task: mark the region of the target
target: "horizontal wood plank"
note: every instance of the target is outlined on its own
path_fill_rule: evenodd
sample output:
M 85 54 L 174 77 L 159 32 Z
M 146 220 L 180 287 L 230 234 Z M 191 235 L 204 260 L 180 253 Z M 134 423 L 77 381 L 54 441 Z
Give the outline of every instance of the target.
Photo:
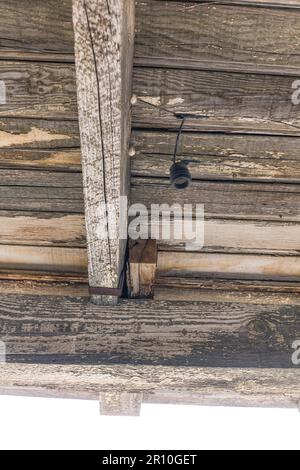
M 29 169 L 58 171 L 81 172 L 81 154 L 79 148 L 69 149 L 28 149 L 24 148 L 18 149 L 11 148 L 2 150 L 0 146 L 0 168 L 20 169 L 24 170 Z
M 175 302 L 190 301 L 195 301 L 204 302 L 212 299 L 216 302 L 233 302 L 263 304 L 283 304 L 300 305 L 300 282 L 283 282 L 228 279 L 209 279 L 202 277 L 177 277 L 157 276 L 154 288 L 154 299 L 158 301 L 163 300 L 167 300 Z
M 80 148 L 79 130 L 77 121 L 56 120 L 21 118 L 6 118 L 0 117 L 0 154 L 2 149 L 50 149 L 75 148 Z
M 178 114 L 188 114 L 184 130 L 218 131 L 241 133 L 247 133 L 289 135 L 300 135 L 300 129 L 299 108 L 292 103 L 293 85 L 296 78 L 280 76 L 187 70 L 179 70 L 156 68 L 136 68 L 134 72 L 134 91 L 138 101 L 133 108 L 133 123 L 135 127 L 167 129 L 172 128 L 178 129 L 181 121 L 163 108 Z
M 274 254 L 287 253 L 297 255 L 300 250 L 300 227 L 299 223 L 293 223 L 264 221 L 213 219 L 206 218 L 204 228 L 204 243 L 203 250 L 209 252 L 256 253 L 260 254 L 267 253 Z M 157 221 L 146 218 L 140 218 L 140 226 L 143 233 L 147 233 L 149 237 L 156 239 L 163 251 L 170 250 L 181 251 L 186 249 L 186 245 L 190 240 L 184 230 L 179 239 L 175 233 L 175 226 L 176 222 L 171 218 L 170 223 L 161 219 Z M 164 232 L 171 236 L 166 237 L 163 231 L 166 223 L 171 230 Z M 129 225 L 130 232 L 131 234 L 131 226 Z
M 133 177 L 131 181 L 131 202 L 145 205 L 148 210 L 154 205 L 169 204 L 193 204 L 192 211 L 186 206 L 186 214 L 195 213 L 196 204 L 204 204 L 205 216 L 209 218 L 259 220 L 300 221 L 300 186 L 295 184 L 279 184 L 234 182 L 194 181 L 191 187 L 184 191 L 177 191 L 170 186 L 170 182 L 166 179 L 152 178 L 139 178 Z
M 77 173 L 65 171 L 47 171 L 15 169 L 0 169 L 0 186 L 20 186 L 27 187 L 25 186 L 40 187 L 65 188 L 77 188 L 79 193 L 83 194 L 82 189 L 82 176 L 80 172 Z
M 192 116 L 187 121 L 185 126 L 187 130 L 217 131 L 221 130 L 226 132 L 289 135 L 300 135 L 300 124 L 298 108 L 292 102 L 292 85 L 296 77 L 230 73 L 205 71 L 146 68 L 136 68 L 134 75 L 134 89 L 138 98 L 148 101 L 151 105 L 138 101 L 133 108 L 134 125 L 138 127 L 178 128 L 179 122 L 172 114 L 158 108 L 164 106 L 176 113 L 187 113 Z M 74 69 L 72 65 L 57 66 L 53 64 L 11 62 L 3 61 L 0 65 L 0 79 L 5 82 L 7 99 L 6 104 L 1 105 L 0 116 L 18 118 L 22 117 L 77 120 L 77 106 Z M 28 142 L 33 131 L 29 128 L 29 135 L 22 136 L 19 129 L 18 140 Z M 9 135 L 4 136 L 8 142 L 5 146 L 11 146 L 17 141 Z M 42 137 L 52 140 L 55 136 L 44 136 L 39 132 L 37 136 L 39 141 Z M 195 119 L 195 115 L 205 117 Z
M 5 89 L 5 99 L 1 102 L 0 113 L 0 117 L 20 117 L 45 118 L 49 119 L 53 118 L 72 119 L 77 120 L 77 105 L 76 94 L 75 71 L 74 66 L 70 64 L 63 64 L 59 65 L 48 63 L 28 62 L 0 61 L 0 79 Z
M 1 28 L 0 51 L 0 58 L 3 52 L 12 54 L 24 53 L 31 54 L 31 58 L 37 58 L 41 55 L 48 59 L 48 55 L 56 53 L 56 56 L 73 53 L 74 43 L 74 39 L 72 27 L 72 4 L 71 0 L 47 0 L 46 2 L 40 1 L 38 3 L 34 0 L 9 0 L 0 2 L 0 22 Z
M 178 159 L 189 162 L 189 168 L 194 178 L 207 179 L 224 179 L 237 180 L 241 179 L 271 181 L 276 180 L 294 182 L 300 182 L 300 162 L 299 147 L 300 141 L 298 137 L 288 137 L 244 135 L 235 135 L 183 132 L 178 150 Z M 135 148 L 135 155 L 131 157 L 131 175 L 136 176 L 159 177 L 169 177 L 169 171 L 172 161 L 175 146 L 176 136 L 173 132 L 151 132 L 135 131 L 132 136 L 132 142 Z
M 138 301 L 123 300 L 117 309 L 113 307 L 100 308 L 92 304 L 86 299 L 36 297 L 3 295 L 0 299 L 1 340 L 6 343 L 7 362 L 56 363 L 74 363 L 78 360 L 81 365 L 96 362 L 98 366 L 102 364 L 133 364 L 222 367 L 271 367 L 294 368 L 292 357 L 294 353 L 293 343 L 300 335 L 300 324 L 299 305 L 260 305 L 232 303 L 181 303 L 177 305 L 172 302 Z
M 34 211 L 40 213 L 43 211 L 50 212 L 76 213 L 83 214 L 84 209 L 82 189 L 78 188 L 51 187 L 46 184 L 43 186 L 22 186 L 22 173 L 19 177 L 19 186 L 0 186 L 0 210 L 25 211 Z M 26 180 L 25 175 L 23 180 Z
M 246 5 L 268 7 L 273 7 L 294 8 L 300 8 L 300 0 L 218 0 L 218 4 L 231 5 Z M 217 0 L 181 0 L 182 2 L 191 3 L 196 3 L 215 4 Z M 171 2 L 179 0 L 168 0 Z M 142 1 L 144 0 L 137 0 Z M 160 1 L 166 1 L 162 0 Z
M 87 256 L 86 249 L 82 248 L 51 247 L 31 246 L 5 245 L 1 243 L 0 248 L 0 269 L 21 270 L 38 270 L 48 272 L 55 271 L 75 273 L 87 273 Z
M 83 297 L 89 296 L 87 275 L 70 273 L 58 272 L 53 271 L 48 273 L 43 271 L 5 270 L 0 270 L 0 294 L 32 295 L 64 296 Z
M 84 217 L 81 215 L 58 213 L 36 212 L 24 212 L 0 211 L 0 245 L 25 245 L 50 246 L 86 247 L 86 242 Z
M 212 276 L 217 275 L 228 275 L 238 277 L 248 276 L 254 279 L 260 276 L 267 279 L 288 278 L 300 279 L 300 256 L 265 256 L 234 254 L 220 254 L 189 252 L 164 252 L 160 251 L 158 255 L 157 270 L 160 275 L 173 276 L 194 276 L 204 274 Z
M 157 65 L 157 58 L 160 58 L 159 65 L 163 62 L 170 66 L 173 60 L 175 67 L 188 68 L 191 61 L 194 68 L 198 68 L 231 70 L 231 63 L 235 64 L 237 69 L 267 73 L 273 72 L 279 74 L 289 73 L 296 75 L 300 70 L 300 55 L 296 51 L 300 44 L 300 16 L 298 10 L 270 8 L 252 8 L 255 3 L 235 2 L 241 5 L 229 5 L 230 2 L 191 2 L 146 0 L 137 4 L 137 14 L 136 57 L 141 59 L 139 65 L 143 63 L 144 58 L 148 59 L 145 64 Z M 260 2 L 260 6 L 271 6 L 266 2 Z

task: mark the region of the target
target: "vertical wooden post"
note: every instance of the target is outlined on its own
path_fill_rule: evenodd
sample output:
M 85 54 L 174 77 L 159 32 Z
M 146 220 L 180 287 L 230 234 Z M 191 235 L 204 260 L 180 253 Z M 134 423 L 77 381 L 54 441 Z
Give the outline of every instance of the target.
M 123 267 L 127 240 L 120 238 L 122 221 L 120 217 L 121 207 L 120 197 L 128 195 L 128 147 L 131 125 L 130 110 L 131 85 L 134 39 L 134 0 L 73 0 L 73 21 L 74 25 L 77 86 L 85 203 L 89 272 L 89 280 L 91 288 L 99 288 L 100 295 L 94 295 L 92 299 L 97 304 L 115 304 L 117 299 L 114 292 L 118 285 Z M 101 288 L 105 288 L 105 295 L 101 295 Z

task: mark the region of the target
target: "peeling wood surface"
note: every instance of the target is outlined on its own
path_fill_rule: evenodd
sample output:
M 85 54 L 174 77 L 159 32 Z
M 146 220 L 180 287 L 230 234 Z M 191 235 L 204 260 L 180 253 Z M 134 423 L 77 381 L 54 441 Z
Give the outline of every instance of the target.
M 195 404 L 200 405 L 273 407 L 284 408 L 297 408 L 299 401 L 299 387 L 300 369 L 237 369 L 221 368 L 213 369 L 209 368 L 144 366 L 121 365 L 117 366 L 92 366 L 7 364 L 0 367 L 0 394 L 19 394 L 30 396 L 39 396 L 92 399 L 98 399 L 100 389 L 104 392 L 111 390 L 133 393 L 143 393 L 143 403 Z
M 77 87 L 83 171 L 89 274 L 89 283 L 93 287 L 117 288 L 123 267 L 127 240 L 121 239 L 120 233 L 121 215 L 120 197 L 128 194 L 128 146 L 131 122 L 130 115 L 131 82 L 134 39 L 134 0 L 125 1 L 117 0 L 112 6 L 103 0 L 73 0 L 73 17 L 75 36 Z M 117 299 L 113 297 L 95 296 L 94 301 L 98 303 L 108 302 L 115 303 Z M 114 213 L 111 217 L 107 217 L 103 208 L 108 205 Z
M 206 71 L 165 69 L 159 68 L 136 68 L 134 74 L 134 91 L 138 98 L 151 103 L 157 107 L 138 101 L 133 110 L 133 122 L 135 127 L 167 129 L 172 128 L 178 128 L 178 120 L 171 114 L 163 110 L 162 106 L 174 112 L 203 117 L 196 119 L 188 119 L 184 127 L 188 130 L 219 131 L 239 133 L 273 134 L 284 135 L 300 135 L 300 123 L 298 106 L 293 105 L 291 98 L 293 92 L 292 85 L 297 77 L 290 77 L 266 75 L 244 74 Z
M 81 172 L 81 154 L 79 148 L 51 149 L 29 149 L 23 148 L 19 149 L 15 148 L 0 148 L 0 169 L 6 168 L 24 170 L 30 169 L 39 170 L 45 170 L 71 172 Z M 73 179 L 76 180 L 76 174 Z M 27 176 L 25 172 L 23 176 Z M 52 177 L 48 173 L 47 176 Z
M 137 96 L 158 106 L 164 106 L 175 112 L 204 116 L 203 119 L 189 119 L 186 124 L 186 129 L 213 131 L 224 130 L 228 132 L 287 135 L 300 135 L 300 125 L 298 107 L 292 104 L 291 97 L 293 92 L 292 85 L 298 76 L 291 77 L 237 73 L 188 70 L 178 70 L 158 68 L 147 68 L 137 67 L 134 76 L 134 91 Z M 62 65 L 42 63 L 10 62 L 0 61 L 0 79 L 6 83 L 7 97 L 6 104 L 1 105 L 0 117 L 22 117 L 77 120 L 77 111 L 74 67 L 70 65 Z M 168 113 L 143 103 L 139 102 L 133 108 L 134 125 L 139 127 L 178 128 L 178 120 Z
M 25 118 L 27 119 L 17 118 L 12 119 L 0 117 L 0 150 L 13 148 L 22 149 L 46 149 L 71 148 L 80 146 L 78 122 L 74 121 L 57 120 L 37 119 Z
M 119 307 L 99 307 L 82 298 L 36 297 L 4 295 L 0 299 L 1 339 L 6 342 L 7 362 L 49 363 L 112 364 L 133 364 L 221 367 L 249 367 L 294 368 L 292 357 L 294 352 L 293 343 L 300 334 L 300 324 L 299 305 L 259 305 L 240 303 L 189 302 L 183 303 L 147 301 L 121 301 Z

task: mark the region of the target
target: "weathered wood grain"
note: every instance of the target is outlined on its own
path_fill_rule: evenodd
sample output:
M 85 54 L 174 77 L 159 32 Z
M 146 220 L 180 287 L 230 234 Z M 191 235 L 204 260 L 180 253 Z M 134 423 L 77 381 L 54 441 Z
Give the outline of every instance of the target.
M 134 89 L 137 96 L 157 106 L 165 106 L 174 112 L 195 115 L 204 115 L 203 119 L 188 119 L 185 127 L 192 130 L 196 129 L 228 132 L 288 135 L 300 135 L 300 123 L 298 107 L 292 103 L 292 84 L 297 77 L 291 77 L 189 70 L 177 70 L 157 68 L 144 68 L 140 67 L 135 69 L 134 78 Z M 0 66 L 0 79 L 6 83 L 7 102 L 1 106 L 0 117 L 25 117 L 55 119 L 77 119 L 77 105 L 76 101 L 74 69 L 72 65 L 57 66 L 53 64 L 14 62 L 1 61 Z M 133 108 L 134 126 L 141 127 L 178 128 L 179 121 L 169 113 L 139 101 Z M 19 139 L 27 141 L 31 137 L 20 135 Z M 12 145 L 14 141 L 8 136 L 8 145 Z M 42 137 L 37 133 L 38 141 Z
M 47 58 L 47 54 L 52 54 L 56 53 L 56 58 L 60 54 L 73 54 L 74 40 L 72 28 L 72 21 L 71 0 L 48 0 L 45 2 L 41 0 L 9 0 L 0 2 L 0 23 L 1 27 L 0 50 L 0 58 L 3 52 L 18 53 L 30 53 L 32 58 L 38 58 L 41 53 Z
M 0 291 L 1 295 L 6 295 L 11 294 L 18 295 L 41 296 L 55 296 L 88 297 L 89 293 L 87 279 L 85 283 L 78 283 L 66 281 L 64 282 L 43 282 L 23 280 L 9 280 L 11 281 L 1 280 L 0 287 Z
M 282 135 L 289 134 L 300 135 L 300 126 L 299 107 L 292 103 L 292 85 L 297 77 L 291 77 L 237 73 L 188 70 L 179 70 L 156 68 L 136 68 L 134 72 L 134 91 L 138 99 L 137 103 L 133 108 L 133 123 L 135 127 L 167 129 L 172 128 L 178 128 L 181 121 L 161 108 L 164 107 L 177 114 L 186 113 L 191 117 L 186 120 L 185 130 L 219 131 L 241 133 L 274 134 Z M 148 101 L 148 103 L 141 102 L 140 100 Z M 192 118 L 198 116 L 197 120 Z
M 0 80 L 4 82 L 6 90 L 6 102 L 0 105 L 0 116 L 5 117 L 20 117 L 68 119 L 77 119 L 77 111 L 75 73 L 74 65 L 44 63 L 4 61 L 0 61 Z
M 212 276 L 221 274 L 234 276 L 237 278 L 244 276 L 248 276 L 254 279 L 260 276 L 267 279 L 288 278 L 300 279 L 300 256 L 268 256 L 264 255 L 260 256 L 244 254 L 219 254 L 195 252 L 164 252 L 160 251 L 158 254 L 157 269 L 158 274 L 169 276 L 195 276 L 198 274 L 204 274 Z
M 42 295 L 55 296 L 64 296 L 83 297 L 89 295 L 87 280 L 87 275 L 58 272 L 29 271 L 19 270 L 0 270 L 0 294 L 33 295 L 38 296 Z
M 0 168 L 20 169 L 24 170 L 28 169 L 43 170 L 49 170 L 54 171 L 56 170 L 74 172 L 81 172 L 81 154 L 79 148 L 52 149 L 28 149 L 24 148 L 18 149 L 11 148 L 7 149 L 0 149 Z
M 190 66 L 197 68 L 232 70 L 231 62 L 240 70 L 265 73 L 290 74 L 297 75 L 300 70 L 300 54 L 296 53 L 300 45 L 300 16 L 298 10 L 288 9 L 284 10 L 276 8 L 253 8 L 253 3 L 249 6 L 243 2 L 239 5 L 223 5 L 231 2 L 184 2 L 176 1 L 170 2 L 150 0 L 137 3 L 136 57 L 142 59 L 137 63 L 142 64 L 144 58 L 148 59 L 145 64 L 157 65 L 157 58 L 161 59 L 159 63 L 169 67 L 173 60 L 177 67 L 186 68 Z M 268 3 L 260 1 L 261 6 Z
M 104 366 L 70 365 L 60 365 L 2 364 L 0 370 L 0 393 L 28 396 L 38 396 L 92 399 L 98 400 L 99 391 L 108 391 L 112 390 L 143 393 L 143 403 L 157 403 L 232 406 L 274 407 L 285 408 L 298 408 L 299 398 L 299 387 L 300 373 L 299 369 L 271 369 L 227 368 L 171 367 L 127 365 Z
M 51 212 L 76 213 L 83 214 L 84 210 L 83 196 L 82 189 L 78 188 L 51 187 L 46 185 L 44 186 L 0 186 L 0 210 L 25 211 L 35 211 L 39 213 L 42 211 Z M 21 178 L 19 178 L 19 183 L 22 183 Z
M 0 244 L 48 246 L 53 246 L 86 247 L 86 243 L 84 217 L 81 215 L 58 213 L 38 212 L 28 212 L 0 211 Z
M 117 288 L 123 267 L 127 240 L 121 237 L 121 206 L 120 197 L 128 195 L 128 147 L 131 123 L 130 107 L 132 67 L 134 40 L 134 0 L 116 0 L 112 5 L 104 0 L 73 0 L 73 16 L 75 35 L 75 44 L 78 100 L 84 187 L 90 286 L 95 287 Z M 98 303 L 108 302 L 115 303 L 117 299 L 112 296 L 95 296 L 94 301 Z M 106 215 L 105 207 L 109 208 L 110 215 Z
M 111 307 L 98 307 L 85 299 L 35 297 L 3 295 L 0 299 L 1 340 L 6 342 L 7 362 L 50 363 L 69 363 L 74 364 L 77 360 L 81 365 L 90 363 L 169 365 L 220 367 L 275 367 L 289 368 L 296 367 L 292 361 L 294 341 L 299 338 L 300 330 L 299 305 L 258 305 L 239 303 L 190 302 L 184 303 L 145 301 L 121 301 L 118 309 Z
M 87 260 L 86 249 L 82 248 L 56 247 L 32 246 L 8 245 L 0 244 L 0 269 L 21 270 L 38 270 L 48 272 L 55 271 L 75 273 L 87 273 Z
M 178 159 L 188 161 L 190 170 L 194 178 L 207 179 L 232 179 L 236 180 L 243 179 L 269 181 L 276 180 L 294 182 L 300 182 L 300 162 L 299 147 L 300 141 L 298 137 L 239 135 L 183 132 L 178 151 Z M 135 148 L 135 155 L 131 157 L 131 175 L 136 176 L 159 177 L 169 177 L 169 169 L 171 164 L 175 146 L 176 136 L 173 132 L 151 132 L 135 131 L 132 136 L 132 142 Z
M 34 0 L 9 0 L 0 3 L 0 23 L 2 34 L 0 42 L 0 57 L 25 60 L 35 60 L 48 61 L 52 60 L 56 62 L 73 60 L 74 38 L 71 17 L 71 0 L 53 0 L 45 2 L 39 1 L 37 5 Z M 298 0 L 222 0 L 217 4 L 230 5 L 280 7 L 298 9 L 300 5 Z M 144 0 L 137 0 L 137 31 L 141 30 L 141 26 L 147 18 L 147 11 Z M 205 4 L 200 6 L 219 7 L 214 0 L 200 0 L 188 1 L 182 0 L 182 3 Z M 151 7 L 155 10 L 159 7 L 155 5 Z M 276 31 L 272 30 L 273 36 Z M 167 3 L 162 1 L 157 3 Z M 173 9 L 172 4 L 168 3 Z M 168 24 L 164 26 L 172 26 Z
M 218 0 L 216 3 L 216 0 L 181 0 L 182 2 L 191 3 L 219 4 L 238 5 L 246 5 L 244 6 L 250 5 L 252 6 L 271 7 L 296 8 L 294 9 L 300 8 L 300 0 Z M 168 0 L 171 2 L 179 0 Z M 137 0 L 142 1 L 144 0 Z
M 72 148 L 80 146 L 78 123 L 77 121 L 56 120 L 36 119 L 6 118 L 0 117 L 0 149 L 7 149 L 13 148 L 22 149 L 53 149 Z
M 10 169 L 0 169 L 0 182 L 1 186 L 22 186 L 62 188 L 77 188 L 78 192 L 82 194 L 82 176 L 80 172 L 75 173 L 66 171 L 51 171 L 14 169 L 8 168 Z
M 230 182 L 201 181 L 196 179 L 190 188 L 184 191 L 179 191 L 172 189 L 168 180 L 161 178 L 139 178 L 133 177 L 131 181 L 131 203 L 144 204 L 149 210 L 154 203 L 160 205 L 164 203 L 171 205 L 175 203 L 193 205 L 192 212 L 186 206 L 186 213 L 195 213 L 195 204 L 204 204 L 205 215 L 208 219 L 212 217 L 215 218 L 265 220 L 286 221 L 284 220 L 296 221 L 300 219 L 300 186 L 295 184 Z
M 149 298 L 153 297 L 153 286 L 155 281 L 157 262 L 157 245 L 155 240 L 147 239 L 149 240 L 137 240 L 136 242 L 132 241 L 129 244 L 129 249 L 128 280 L 130 296 L 132 298 Z
M 264 304 L 283 304 L 300 305 L 300 283 L 246 280 L 215 279 L 182 277 L 175 277 L 157 276 L 154 290 L 154 300 L 158 301 L 163 300 L 167 300 L 175 302 L 190 301 L 207 302 L 214 298 L 214 302 L 230 302 Z
M 208 252 L 227 252 L 244 253 L 248 252 L 252 253 L 257 252 L 261 254 L 265 253 L 276 254 L 284 253 L 297 254 L 300 250 L 300 227 L 299 223 L 293 223 L 264 221 L 213 219 L 206 218 L 204 228 L 204 245 L 203 249 Z M 163 228 L 165 223 L 161 218 L 158 222 L 145 218 L 140 220 L 142 231 L 150 236 L 154 233 L 156 238 L 163 250 L 185 250 L 189 239 L 184 231 L 180 240 L 175 236 L 175 223 L 172 217 L 169 224 L 170 230 L 170 236 L 167 240 L 163 235 Z

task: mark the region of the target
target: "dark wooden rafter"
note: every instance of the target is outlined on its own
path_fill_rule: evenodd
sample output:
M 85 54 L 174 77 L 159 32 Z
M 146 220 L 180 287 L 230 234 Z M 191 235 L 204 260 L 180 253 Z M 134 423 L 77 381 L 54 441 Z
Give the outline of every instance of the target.
M 123 269 L 127 240 L 120 238 L 120 197 L 128 195 L 128 145 L 130 133 L 130 103 L 134 32 L 134 0 L 117 0 L 113 1 L 97 0 L 73 0 L 73 17 L 75 36 L 75 48 L 79 118 L 81 141 L 87 236 L 89 279 L 91 288 L 118 289 L 121 273 Z M 97 303 L 116 303 L 116 297 L 112 295 L 93 295 L 93 301 Z M 107 215 L 104 210 L 105 205 L 111 213 Z

